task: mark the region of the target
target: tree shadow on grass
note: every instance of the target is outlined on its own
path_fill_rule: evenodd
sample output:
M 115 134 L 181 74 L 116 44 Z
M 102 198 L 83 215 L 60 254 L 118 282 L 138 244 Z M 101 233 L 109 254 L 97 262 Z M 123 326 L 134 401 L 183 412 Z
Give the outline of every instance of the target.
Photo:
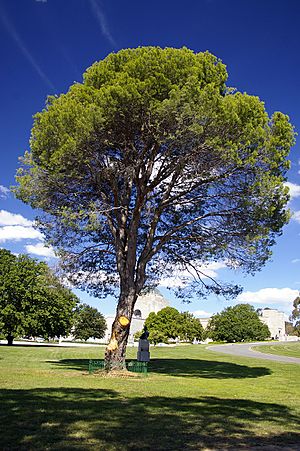
M 48 363 L 56 367 L 63 367 L 68 370 L 70 370 L 87 371 L 89 366 L 89 359 L 60 359 L 62 360 L 53 361 L 55 360 L 46 361 L 46 363 Z M 100 361 L 102 359 L 100 358 L 99 358 Z M 93 360 L 97 360 L 98 359 L 93 359 Z
M 254 367 L 226 362 L 196 359 L 152 359 L 148 366 L 150 373 L 157 373 L 166 374 L 170 376 L 185 377 L 198 377 L 212 379 L 218 379 L 231 378 L 235 379 L 248 378 L 255 378 L 272 374 L 271 373 L 271 369 L 264 367 Z M 68 369 L 75 370 L 79 370 L 83 371 L 88 369 L 89 359 L 64 359 L 56 362 L 47 362 L 59 366 L 63 366 Z
M 168 398 L 159 396 L 125 398 L 112 390 L 65 388 L 48 388 L 27 390 L 0 390 L 1 411 L 0 416 L 1 431 L 0 440 L 2 450 L 82 450 L 167 450 L 218 449 L 247 450 L 256 448 L 268 450 L 275 449 L 299 449 L 300 434 L 296 432 L 300 419 L 287 406 L 245 400 L 225 399 L 214 397 L 193 398 L 183 397 Z M 265 424 L 268 432 L 264 431 Z
M 163 373 L 175 376 L 202 377 L 200 378 L 217 379 L 232 378 L 236 379 L 247 378 L 254 378 L 272 374 L 271 373 L 271 369 L 264 367 L 254 367 L 227 362 L 196 359 L 155 359 L 150 361 L 150 371 L 157 373 Z

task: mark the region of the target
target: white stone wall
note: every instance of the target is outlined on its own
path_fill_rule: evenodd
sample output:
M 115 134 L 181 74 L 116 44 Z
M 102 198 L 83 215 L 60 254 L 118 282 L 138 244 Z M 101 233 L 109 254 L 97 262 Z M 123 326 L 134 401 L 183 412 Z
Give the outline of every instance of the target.
M 203 329 L 206 329 L 211 318 L 212 317 L 208 317 L 203 318 L 196 318 L 199 320 L 203 327 Z
M 272 339 L 280 339 L 285 336 L 285 321 L 287 321 L 287 319 L 284 313 L 279 311 L 275 309 L 270 309 L 266 308 L 261 311 L 261 315 L 260 318 L 262 322 L 266 324 L 269 328 L 271 335 Z
M 141 318 L 145 320 L 149 315 L 152 312 L 156 313 L 169 305 L 169 303 L 162 295 L 157 289 L 154 290 L 139 296 L 136 302 L 134 311 L 140 310 L 141 314 Z

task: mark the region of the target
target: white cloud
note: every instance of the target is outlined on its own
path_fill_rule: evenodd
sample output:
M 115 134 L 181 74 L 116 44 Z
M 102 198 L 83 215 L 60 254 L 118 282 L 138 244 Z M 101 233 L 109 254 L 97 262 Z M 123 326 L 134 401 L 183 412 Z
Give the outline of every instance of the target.
M 298 258 L 294 259 L 290 262 L 294 264 L 296 263 L 299 263 L 300 261 L 300 259 Z
M 26 245 L 25 248 L 28 253 L 36 255 L 41 256 L 56 258 L 54 251 L 52 247 L 47 247 L 41 242 L 36 243 L 38 244 L 32 245 Z
M 197 278 L 197 275 L 195 270 L 191 268 L 190 271 L 185 270 L 181 270 L 177 268 L 174 268 L 173 275 L 172 277 L 166 277 L 161 279 L 158 286 L 165 287 L 174 288 L 183 287 L 187 286 L 193 279 L 194 277 Z M 218 277 L 217 270 L 227 267 L 224 262 L 212 262 L 206 265 L 199 265 L 195 262 L 191 262 L 197 269 L 198 271 L 202 273 L 201 276 L 202 279 L 212 278 L 216 279 Z
M 174 288 L 183 287 L 187 285 L 187 280 L 184 280 L 179 277 L 164 277 L 166 278 L 162 278 L 159 282 L 159 286 L 162 287 Z
M 295 184 L 290 182 L 286 182 L 285 185 L 286 186 L 289 188 L 289 193 L 291 197 L 291 199 L 298 197 L 300 197 L 300 185 Z
M 200 266 L 199 270 L 203 272 L 206 276 L 207 277 L 217 278 L 218 276 L 217 271 L 220 269 L 226 268 L 226 266 L 225 262 L 213 262 L 211 263 L 207 264 L 209 265 Z M 205 278 L 204 275 L 203 278 Z
M 33 225 L 33 222 L 25 218 L 20 214 L 16 214 L 9 212 L 5 210 L 0 210 L 0 226 L 14 226 L 18 225 L 22 226 L 29 227 Z
M 10 241 L 18 241 L 24 239 L 34 239 L 43 240 L 43 235 L 37 230 L 33 228 L 33 221 L 29 220 L 20 214 L 16 214 L 5 210 L 0 210 L 0 242 Z
M 202 310 L 197 310 L 191 313 L 196 317 L 205 317 L 209 318 L 209 317 L 213 316 L 213 313 L 204 311 Z
M 4 242 L 10 240 L 14 241 L 18 241 L 24 239 L 38 239 L 42 240 L 43 238 L 42 234 L 37 230 L 36 230 L 32 227 L 27 227 L 20 225 L 9 225 L 0 228 L 0 242 Z
M 292 212 L 292 219 L 293 219 L 298 222 L 300 223 L 300 212 L 299 210 L 297 211 Z
M 283 307 L 292 306 L 293 301 L 299 294 L 298 290 L 294 290 L 286 287 L 287 288 L 266 288 L 259 290 L 255 292 L 247 291 L 242 293 L 237 297 L 236 302 L 240 303 L 261 304 L 265 306 L 269 305 L 280 306 L 285 306 Z
M 50 247 L 44 246 L 43 241 L 44 237 L 38 230 L 34 229 L 33 225 L 33 221 L 29 220 L 20 214 L 16 214 L 5 210 L 0 210 L 0 242 L 11 241 L 18 241 L 26 239 L 36 239 L 40 241 L 35 244 L 27 244 L 25 248 L 27 252 L 35 255 L 49 257 L 55 257 L 54 250 Z
M 0 185 L 0 198 L 4 198 L 8 197 L 8 195 L 10 192 L 9 188 L 6 187 L 2 185 Z

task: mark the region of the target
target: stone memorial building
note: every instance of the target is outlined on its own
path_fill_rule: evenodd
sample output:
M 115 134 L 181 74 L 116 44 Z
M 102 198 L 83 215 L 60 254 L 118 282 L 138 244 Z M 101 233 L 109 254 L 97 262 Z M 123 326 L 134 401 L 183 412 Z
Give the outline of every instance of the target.
M 286 315 L 282 312 L 275 309 L 265 308 L 260 311 L 260 319 L 263 323 L 267 325 L 269 329 L 271 334 L 271 338 L 280 340 L 284 339 L 286 334 L 285 327 L 285 323 L 287 319 Z

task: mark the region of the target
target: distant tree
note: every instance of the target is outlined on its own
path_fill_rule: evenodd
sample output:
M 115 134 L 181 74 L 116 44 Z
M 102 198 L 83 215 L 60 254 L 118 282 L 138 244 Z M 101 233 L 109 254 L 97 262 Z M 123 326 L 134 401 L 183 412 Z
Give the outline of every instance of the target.
M 202 340 L 204 331 L 202 325 L 198 319 L 194 317 L 194 315 L 189 312 L 182 312 L 181 315 L 180 339 L 186 341 L 192 342 L 194 339 L 198 340 Z
M 235 306 L 227 308 L 220 313 L 213 316 L 209 321 L 206 332 L 206 336 L 216 341 L 236 342 L 256 340 L 264 340 L 270 337 L 270 332 L 268 326 L 262 323 L 259 318 L 258 314 L 252 306 L 248 304 L 239 304 Z
M 104 337 L 107 328 L 106 321 L 104 317 L 97 309 L 86 304 L 80 304 L 77 308 L 75 315 L 74 326 L 72 333 L 73 333 L 75 339 L 87 340 L 90 338 L 96 338 L 100 339 Z
M 159 343 L 168 343 L 169 339 L 162 331 L 156 329 L 152 329 L 150 332 L 149 337 L 149 341 L 155 345 L 156 345 Z
M 285 322 L 285 333 L 288 335 L 295 335 L 296 333 L 295 328 L 292 322 Z
M 143 332 L 144 331 L 140 330 L 134 333 L 134 341 L 138 341 L 140 338 Z
M 151 312 L 145 322 L 145 324 L 150 333 L 149 340 L 154 343 L 161 342 L 166 342 L 170 339 L 180 338 L 183 341 L 189 341 L 191 342 L 195 339 L 201 340 L 203 335 L 203 328 L 201 324 L 191 313 L 187 312 L 180 313 L 178 310 L 172 307 L 165 307 L 157 313 Z
M 293 302 L 293 309 L 290 319 L 293 323 L 294 327 L 294 333 L 300 336 L 300 293 L 299 296 L 297 296 Z
M 36 266 L 29 260 L 18 258 L 9 251 L 4 249 L 0 249 L 0 321 L 1 335 L 5 336 L 9 345 L 12 345 L 14 336 L 20 336 L 24 334 L 28 325 L 28 317 L 24 316 L 24 306 L 28 306 L 30 302 L 32 293 L 35 285 L 35 280 L 42 271 L 41 266 Z
M 104 296 L 109 292 L 118 293 L 117 311 L 106 353 L 107 367 L 120 366 L 124 361 L 131 320 L 138 295 L 145 286 L 158 284 L 162 274 L 172 276 L 175 268 L 184 280 L 182 284 L 194 294 L 205 295 L 210 292 L 233 297 L 240 288 L 214 281 L 203 274 L 203 264 L 218 261 L 226 261 L 227 265 L 253 273 L 261 268 L 270 256 L 270 251 L 275 239 L 290 216 L 285 207 L 289 199 L 288 190 L 284 185 L 286 171 L 290 165 L 286 158 L 294 141 L 294 132 L 287 116 L 277 111 L 270 118 L 263 104 L 258 97 L 239 92 L 226 86 L 227 74 L 225 64 L 208 52 L 196 54 L 186 48 L 139 47 L 120 51 L 93 65 L 84 74 L 83 83 L 75 83 L 66 94 L 48 97 L 46 108 L 35 116 L 30 143 L 31 152 L 26 152 L 18 177 L 17 197 L 46 214 L 39 217 L 38 225 L 48 240 L 61 254 L 65 271 L 76 286 L 89 289 L 96 296 Z M 120 322 L 122 317 L 127 317 L 127 324 Z
M 155 331 L 160 333 L 167 339 L 173 339 L 178 338 L 180 334 L 182 318 L 178 310 L 172 307 L 165 307 L 157 313 L 151 312 L 145 321 L 145 325 L 150 333 L 149 338 L 151 342 L 151 332 Z
M 70 331 L 73 319 L 73 314 L 76 304 L 79 300 L 71 291 L 63 286 L 58 279 L 51 271 L 45 263 L 37 261 L 26 255 L 21 255 L 15 256 L 9 251 L 4 249 L 0 249 L 0 333 L 6 337 L 9 345 L 12 345 L 14 338 L 26 335 L 41 336 L 45 338 L 52 338 L 56 336 L 67 334 Z
M 28 335 L 40 336 L 46 339 L 69 335 L 73 324 L 76 306 L 79 302 L 78 298 L 69 288 L 65 287 L 46 265 L 43 274 L 39 277 L 38 284 L 33 305 L 31 319 L 28 331 Z

